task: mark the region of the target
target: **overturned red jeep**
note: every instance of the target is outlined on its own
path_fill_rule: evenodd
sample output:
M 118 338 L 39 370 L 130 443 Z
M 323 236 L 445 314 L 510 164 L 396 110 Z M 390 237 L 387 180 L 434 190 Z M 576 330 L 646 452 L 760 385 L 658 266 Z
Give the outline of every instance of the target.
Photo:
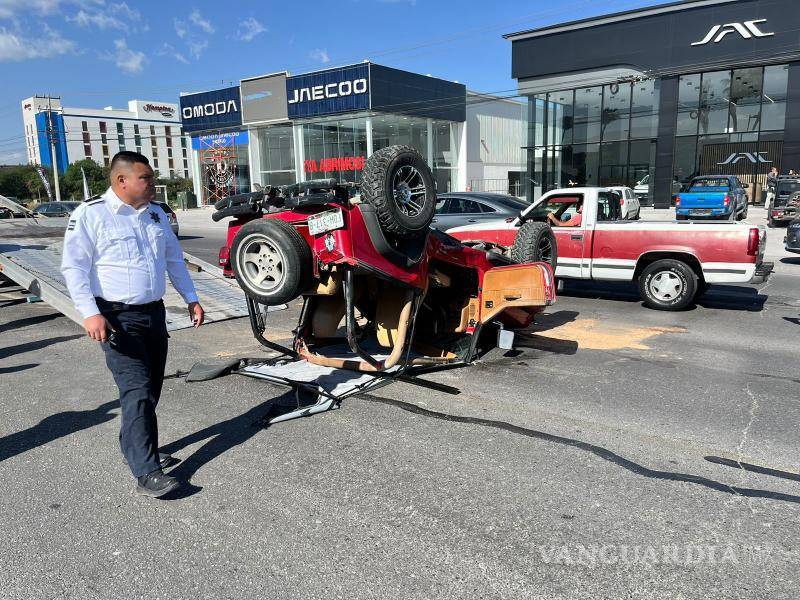
M 340 183 L 333 179 L 315 180 L 229 197 L 217 203 L 213 220 L 234 217 L 228 226 L 227 244 L 220 251 L 220 262 L 226 274 L 235 277 L 247 296 L 253 332 L 260 342 L 296 361 L 331 369 L 399 375 L 415 368 L 433 368 L 472 361 L 480 352 L 512 337 L 511 330 L 530 326 L 536 314 L 556 300 L 552 268 L 546 263 L 515 264 L 500 254 L 467 247 L 454 238 L 430 228 L 436 201 L 433 177 L 423 157 L 412 147 L 392 146 L 376 151 L 365 163 L 360 184 Z M 292 348 L 280 346 L 264 337 L 267 307 L 286 303 L 302 297 L 303 305 Z

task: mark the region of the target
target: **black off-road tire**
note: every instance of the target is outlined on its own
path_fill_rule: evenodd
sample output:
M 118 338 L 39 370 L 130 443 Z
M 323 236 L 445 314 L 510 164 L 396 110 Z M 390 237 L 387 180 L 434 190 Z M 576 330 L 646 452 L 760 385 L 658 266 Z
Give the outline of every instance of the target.
M 526 221 L 518 230 L 511 252 L 511 258 L 515 263 L 545 262 L 549 263 L 555 272 L 557 264 L 557 243 L 552 230 L 547 223 L 535 221 Z
M 261 218 L 250 222 L 244 225 L 235 236 L 230 251 L 232 268 L 237 281 L 246 294 L 263 305 L 278 305 L 287 303 L 297 298 L 308 285 L 312 274 L 312 251 L 302 236 L 294 227 L 279 219 Z
M 673 311 L 680 310 L 688 306 L 696 296 L 698 291 L 698 278 L 695 272 L 683 261 L 672 259 L 661 259 L 647 266 L 640 275 L 638 281 L 640 296 L 647 306 L 654 309 Z M 660 285 L 659 280 L 663 280 Z
M 396 145 L 380 149 L 372 154 L 365 163 L 360 186 L 362 200 L 374 207 L 381 227 L 387 235 L 405 238 L 415 237 L 427 231 L 434 216 L 436 201 L 436 191 L 432 173 L 425 160 L 417 150 L 410 146 Z M 411 186 L 404 182 L 407 174 L 410 178 Z

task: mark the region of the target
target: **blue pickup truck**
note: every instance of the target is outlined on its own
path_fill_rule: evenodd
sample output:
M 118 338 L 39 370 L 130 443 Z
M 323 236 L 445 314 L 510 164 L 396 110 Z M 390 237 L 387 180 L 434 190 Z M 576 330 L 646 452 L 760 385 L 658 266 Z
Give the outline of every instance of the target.
M 677 220 L 706 218 L 710 219 L 739 220 L 747 217 L 748 207 L 748 200 L 746 192 L 742 184 L 736 176 L 724 175 L 694 177 L 690 182 L 685 191 L 676 196 L 675 200 Z

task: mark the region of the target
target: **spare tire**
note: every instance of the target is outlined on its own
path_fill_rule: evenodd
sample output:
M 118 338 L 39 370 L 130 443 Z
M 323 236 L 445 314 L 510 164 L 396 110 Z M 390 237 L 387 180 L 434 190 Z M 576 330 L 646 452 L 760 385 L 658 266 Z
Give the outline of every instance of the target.
M 307 286 L 310 280 L 313 266 L 311 250 L 302 236 L 294 227 L 279 219 L 267 218 L 252 221 L 244 225 L 235 236 L 231 248 L 231 258 L 232 268 L 237 281 L 246 294 L 260 303 L 267 305 L 280 305 L 291 301 L 298 297 Z
M 417 150 L 409 146 L 396 145 L 383 148 L 373 153 L 367 160 L 364 166 L 360 187 L 362 200 L 374 207 L 382 229 L 387 235 L 405 238 L 414 237 L 428 230 L 433 218 L 436 204 L 436 192 L 432 173 L 425 160 Z
M 557 265 L 557 245 L 555 237 L 550 226 L 546 223 L 535 221 L 525 221 L 518 231 L 511 252 L 511 258 L 515 263 L 545 262 L 551 265 L 554 272 Z

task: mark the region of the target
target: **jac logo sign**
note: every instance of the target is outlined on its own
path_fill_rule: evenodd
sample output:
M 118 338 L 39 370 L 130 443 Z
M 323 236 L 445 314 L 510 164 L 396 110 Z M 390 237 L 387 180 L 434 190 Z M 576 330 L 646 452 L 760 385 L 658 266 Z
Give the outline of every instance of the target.
M 690 44 L 693 46 L 702 46 L 711 43 L 719 43 L 727 35 L 731 33 L 737 33 L 744 39 L 760 38 L 774 36 L 774 32 L 764 32 L 759 28 L 759 24 L 766 23 L 767 19 L 760 19 L 743 22 L 745 23 L 729 23 L 722 25 L 717 25 L 713 26 L 702 40 Z
M 721 165 L 733 165 L 743 160 L 747 160 L 753 164 L 766 163 L 773 163 L 764 156 L 761 156 L 767 152 L 757 152 L 753 153 L 747 152 L 742 152 L 740 153 L 733 153 L 724 161 L 716 164 Z
M 366 78 L 352 80 L 348 80 L 324 85 L 318 85 L 294 89 L 292 97 L 288 99 L 288 104 L 294 104 L 301 102 L 315 101 L 349 96 L 355 94 L 366 94 L 368 87 Z
M 183 107 L 182 112 L 183 118 L 188 119 L 224 115 L 228 113 L 239 112 L 235 100 L 231 99 L 230 100 L 213 102 L 199 105 Z
M 174 110 L 172 107 L 165 105 L 155 105 L 148 103 L 143 106 L 143 110 L 147 112 L 159 112 L 162 116 L 167 117 L 172 117 L 174 114 Z
M 352 170 L 363 170 L 365 162 L 365 157 L 361 156 L 357 157 L 339 157 L 322 159 L 318 162 L 312 159 L 308 159 L 304 161 L 304 170 L 308 173 L 337 171 Z

